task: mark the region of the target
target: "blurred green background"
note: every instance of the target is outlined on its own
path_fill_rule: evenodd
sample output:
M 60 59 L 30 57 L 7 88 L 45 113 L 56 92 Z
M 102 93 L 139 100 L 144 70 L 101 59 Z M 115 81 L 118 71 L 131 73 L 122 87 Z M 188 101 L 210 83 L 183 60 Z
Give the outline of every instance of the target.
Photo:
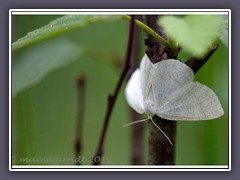
M 76 129 L 77 97 L 76 78 L 79 74 L 83 74 L 86 78 L 86 99 L 83 130 L 83 143 L 82 156 L 85 157 L 83 164 L 90 165 L 97 146 L 102 126 L 107 105 L 107 97 L 113 91 L 119 77 L 120 71 L 113 63 L 108 63 L 114 60 L 123 61 L 126 49 L 128 30 L 128 22 L 123 20 L 95 23 L 82 28 L 76 29 L 56 37 L 27 47 L 12 53 L 12 63 L 17 62 L 23 56 L 29 53 L 33 48 L 37 48 L 43 46 L 60 38 L 64 38 L 78 45 L 79 47 L 84 46 L 100 54 L 98 55 L 91 54 L 78 57 L 73 61 L 51 72 L 39 83 L 17 94 L 12 100 L 12 150 L 13 164 L 44 165 L 74 165 L 73 158 L 75 157 L 74 144 Z M 219 98 L 225 112 L 224 116 L 216 120 L 192 122 L 178 122 L 177 128 L 176 161 L 177 165 L 228 165 L 228 50 L 219 40 L 219 48 L 209 61 L 196 75 L 196 80 L 212 88 Z M 130 165 L 131 139 L 131 127 L 123 128 L 122 125 L 130 122 L 130 109 L 125 100 L 124 93 L 124 87 L 122 87 L 113 112 L 107 134 L 104 151 L 104 159 L 102 164 L 107 165 Z M 12 42 L 23 36 L 28 32 L 40 27 L 59 16 L 20 15 L 14 15 L 12 18 Z M 146 128 L 144 140 L 145 164 L 147 164 L 147 130 Z M 178 58 L 184 61 L 189 57 L 188 53 L 182 52 Z M 28 158 L 28 161 L 22 161 L 21 158 Z M 143 50 L 143 40 L 140 40 L 141 46 Z M 140 57 L 145 53 L 143 52 L 138 55 Z

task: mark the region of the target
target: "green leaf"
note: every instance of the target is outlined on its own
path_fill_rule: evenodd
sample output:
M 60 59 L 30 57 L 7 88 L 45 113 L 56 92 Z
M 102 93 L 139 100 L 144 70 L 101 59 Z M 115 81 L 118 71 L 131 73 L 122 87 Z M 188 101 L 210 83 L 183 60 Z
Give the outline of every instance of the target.
M 56 19 L 52 21 L 47 25 L 44 26 L 31 32 L 27 33 L 27 35 L 19 39 L 15 42 L 12 45 L 12 49 L 13 51 L 24 47 L 29 45 L 40 41 L 45 40 L 63 33 L 74 29 L 76 28 L 83 27 L 87 25 L 95 22 L 110 21 L 119 19 L 122 17 L 120 16 L 114 15 L 116 16 L 100 15 L 67 15 Z
M 220 15 L 221 21 L 221 25 L 219 29 L 219 36 L 222 42 L 228 47 L 228 16 L 226 15 L 222 15 L 221 17 Z
M 164 29 L 166 33 L 170 39 L 176 41 L 183 48 L 196 56 L 203 56 L 207 51 L 216 38 L 218 34 L 218 30 L 220 25 L 220 20 L 219 16 L 215 15 L 188 15 L 184 17 L 170 16 L 166 16 L 162 17 L 159 21 L 159 23 Z
M 70 41 L 66 39 L 62 39 L 57 38 L 52 40 L 41 43 L 27 49 L 27 52 L 24 52 L 22 56 L 12 62 L 12 96 L 14 96 L 21 91 L 37 83 L 41 80 L 50 72 L 55 69 L 67 64 L 71 62 L 81 55 L 82 51 L 75 44 Z

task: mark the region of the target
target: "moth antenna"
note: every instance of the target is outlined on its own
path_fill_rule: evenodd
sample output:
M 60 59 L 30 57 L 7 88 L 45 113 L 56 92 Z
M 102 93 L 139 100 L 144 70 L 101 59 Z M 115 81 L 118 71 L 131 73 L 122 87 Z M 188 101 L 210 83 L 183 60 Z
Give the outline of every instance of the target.
M 149 118 L 144 119 L 140 120 L 139 120 L 126 124 L 123 125 L 123 127 L 129 126 L 137 123 L 143 122 L 149 120 Z
M 164 130 L 161 130 L 161 128 L 157 126 L 157 125 L 153 120 L 151 116 L 150 119 L 157 129 L 160 130 L 160 131 L 167 139 L 172 146 L 173 144 L 166 134 L 162 131 Z

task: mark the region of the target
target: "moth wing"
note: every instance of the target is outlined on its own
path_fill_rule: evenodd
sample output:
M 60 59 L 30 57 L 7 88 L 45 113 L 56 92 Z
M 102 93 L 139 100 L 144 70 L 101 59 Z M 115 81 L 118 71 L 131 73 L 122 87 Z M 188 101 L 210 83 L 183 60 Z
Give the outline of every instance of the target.
M 224 112 L 219 100 L 215 93 L 208 87 L 200 83 L 196 82 L 191 82 L 173 94 L 158 108 L 157 113 L 158 116 L 169 120 L 206 120 L 218 118 L 224 114 Z
M 132 108 L 136 111 L 141 114 L 145 112 L 143 104 L 143 96 L 141 88 L 140 75 L 140 70 L 138 69 L 134 71 L 134 72 L 130 78 L 125 89 L 125 93 L 126 99 L 131 108 Z
M 186 65 L 183 63 L 177 60 L 172 59 L 168 59 L 159 62 L 153 65 L 152 85 L 153 93 L 154 98 L 157 104 L 161 104 L 164 100 L 172 96 L 172 94 L 186 85 L 193 81 L 194 75 L 193 71 Z
M 146 54 L 145 54 L 141 61 L 140 68 L 140 75 L 141 87 L 143 94 L 143 99 L 146 100 L 150 90 L 152 81 L 153 64 L 150 60 Z

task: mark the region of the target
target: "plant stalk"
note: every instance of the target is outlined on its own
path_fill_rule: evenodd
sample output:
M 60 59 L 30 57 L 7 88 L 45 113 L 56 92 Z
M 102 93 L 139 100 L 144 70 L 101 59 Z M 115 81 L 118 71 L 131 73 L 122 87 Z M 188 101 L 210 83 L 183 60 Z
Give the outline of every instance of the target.
M 77 79 L 77 86 L 78 96 L 77 112 L 77 116 L 76 125 L 77 123 L 76 130 L 76 134 L 74 146 L 75 150 L 75 154 L 76 160 L 80 160 L 78 161 L 76 161 L 76 165 L 80 165 L 81 164 L 80 159 L 81 159 L 82 143 L 82 135 L 84 114 L 85 98 L 85 77 L 82 75 L 80 75 Z
M 164 135 L 155 127 L 151 121 L 149 121 L 149 133 L 148 142 L 149 140 L 148 149 L 148 165 L 175 165 L 175 158 L 176 136 L 176 125 L 177 127 L 176 121 L 171 121 L 163 119 L 155 115 L 153 118 L 153 120 L 159 128 L 161 128 L 169 138 L 173 144 L 172 146 Z M 153 63 L 155 63 L 168 58 L 176 58 L 178 53 L 171 53 L 169 52 L 173 52 L 163 44 L 159 43 L 151 34 L 145 32 L 145 51 L 148 56 Z M 153 15 L 147 15 L 143 17 L 144 23 L 156 32 L 160 36 L 166 40 L 167 38 L 165 34 L 161 28 L 157 24 L 159 16 Z M 172 57 L 172 54 L 174 54 L 175 57 Z
M 106 113 L 104 122 L 97 150 L 93 158 L 93 165 L 100 165 L 103 153 L 103 148 L 105 140 L 107 130 L 109 123 L 110 117 L 116 101 L 118 95 L 123 82 L 131 66 L 130 60 L 131 56 L 132 48 L 134 33 L 134 16 L 132 16 L 132 18 L 130 22 L 129 31 L 128 43 L 126 56 L 124 68 L 122 72 L 119 80 L 115 88 L 114 94 L 109 96 L 108 99 L 108 107 Z
M 131 149 L 131 164 L 134 165 L 141 165 L 144 163 L 143 160 L 144 151 L 143 144 L 143 135 L 145 127 L 145 123 L 138 123 L 132 126 L 131 125 L 132 141 L 132 145 L 131 143 L 132 148 Z M 136 28 L 134 30 L 134 35 L 132 51 L 131 60 L 131 68 L 129 73 L 128 80 L 131 76 L 131 75 L 136 69 L 138 65 L 139 45 L 139 33 L 140 29 L 137 25 Z M 139 114 L 131 108 L 128 109 L 130 109 L 131 121 L 132 122 L 136 121 L 142 118 L 140 114 Z M 135 17 L 135 20 L 141 18 L 141 16 L 140 15 Z

